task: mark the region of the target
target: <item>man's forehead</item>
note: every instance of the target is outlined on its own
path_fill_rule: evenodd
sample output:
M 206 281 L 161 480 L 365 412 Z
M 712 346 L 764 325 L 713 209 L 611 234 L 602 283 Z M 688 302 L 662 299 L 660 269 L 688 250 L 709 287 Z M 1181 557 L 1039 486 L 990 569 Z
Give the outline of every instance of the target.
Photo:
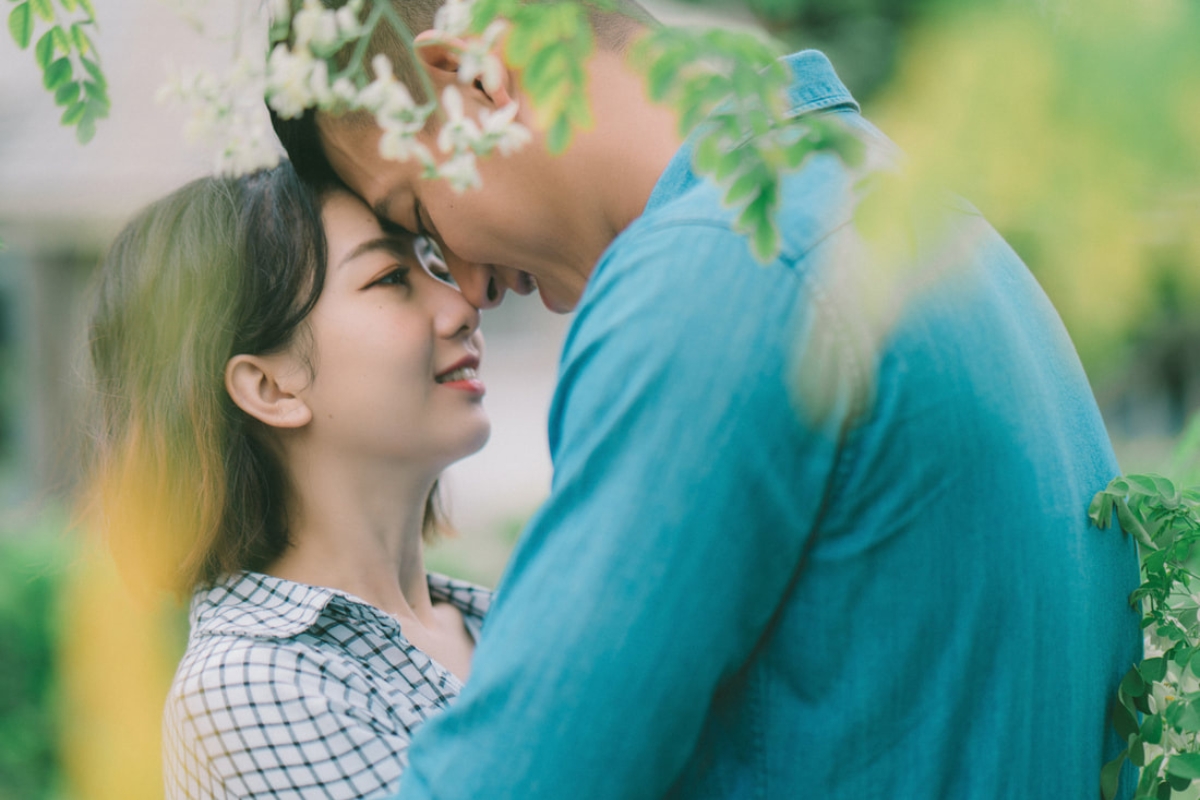
M 368 114 L 365 123 L 351 121 L 348 114 L 340 117 L 317 115 L 317 125 L 321 146 L 330 165 L 345 184 L 377 211 L 380 204 L 391 204 L 400 193 L 411 192 L 413 181 L 420 170 L 417 161 L 405 162 L 386 159 L 379 153 L 379 141 L 383 132 Z

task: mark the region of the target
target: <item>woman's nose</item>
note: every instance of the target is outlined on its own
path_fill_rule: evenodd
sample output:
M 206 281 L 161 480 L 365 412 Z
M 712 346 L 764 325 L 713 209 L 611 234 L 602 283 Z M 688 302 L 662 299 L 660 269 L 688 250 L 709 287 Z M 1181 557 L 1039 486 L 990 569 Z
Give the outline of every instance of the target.
M 439 282 L 436 297 L 435 327 L 438 334 L 445 338 L 468 338 L 479 329 L 481 318 L 480 310 L 460 291 L 449 284 Z

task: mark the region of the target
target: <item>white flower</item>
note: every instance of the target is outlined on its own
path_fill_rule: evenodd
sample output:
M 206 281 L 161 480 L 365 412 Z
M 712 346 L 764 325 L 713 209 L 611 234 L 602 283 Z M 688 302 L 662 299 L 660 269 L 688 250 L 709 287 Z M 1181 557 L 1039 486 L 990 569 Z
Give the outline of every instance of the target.
M 305 0 L 303 7 L 293 18 L 292 25 L 297 48 L 307 48 L 311 46 L 319 50 L 330 50 L 336 47 L 339 41 L 338 34 L 338 20 L 335 12 L 324 9 L 317 0 Z
M 407 87 L 395 79 L 389 59 L 384 54 L 377 54 L 371 62 L 377 78 L 357 95 L 357 104 L 371 111 L 378 117 L 400 117 L 417 112 L 417 107 Z
M 351 80 L 343 76 L 335 80 L 330 89 L 332 95 L 336 98 L 348 104 L 355 104 L 358 96 L 358 90 Z
M 442 97 L 442 106 L 447 118 L 439 132 L 437 143 L 439 150 L 444 153 L 456 155 L 474 148 L 482 136 L 476 121 L 465 117 L 462 97 L 457 88 L 451 84 L 444 89 Z
M 269 17 L 274 22 L 290 19 L 290 4 L 289 0 L 269 0 Z
M 333 100 L 333 94 L 329 82 L 328 67 L 325 61 L 318 59 L 311 70 L 308 83 L 311 94 L 317 105 L 324 106 L 330 105 Z
M 402 130 L 398 128 L 390 127 L 385 128 L 379 142 L 379 152 L 382 157 L 397 161 L 405 161 L 415 158 L 425 165 L 431 165 L 433 161 L 432 155 L 424 144 L 420 143 L 417 139 L 415 133 Z
M 336 11 L 335 16 L 337 28 L 340 33 L 341 37 L 347 39 L 356 38 L 362 35 L 363 29 L 359 23 L 357 9 L 352 7 L 352 5 L 347 5 Z
M 227 132 L 225 149 L 218 154 L 216 166 L 218 172 L 235 176 L 249 173 L 259 169 L 274 167 L 279 162 L 280 153 L 270 137 L 266 136 L 264 126 L 244 118 L 238 118 L 235 125 Z
M 493 113 L 482 109 L 480 117 L 483 144 L 488 150 L 497 149 L 502 155 L 506 156 L 519 149 L 531 140 L 531 133 L 526 127 L 514 120 L 518 109 L 517 102 L 511 102 Z
M 477 188 L 483 184 L 477 169 L 476 160 L 473 153 L 466 151 L 457 154 L 440 165 L 437 170 L 438 177 L 445 179 L 456 192 L 462 192 L 468 189 Z
M 470 25 L 474 0 L 447 0 L 436 12 L 434 20 L 434 29 L 443 34 L 450 37 L 460 36 L 466 32 Z
M 313 101 L 310 80 L 316 61 L 307 49 L 300 49 L 294 54 L 285 44 L 279 43 L 272 52 L 268 64 L 265 93 L 272 108 L 284 119 L 299 117 Z

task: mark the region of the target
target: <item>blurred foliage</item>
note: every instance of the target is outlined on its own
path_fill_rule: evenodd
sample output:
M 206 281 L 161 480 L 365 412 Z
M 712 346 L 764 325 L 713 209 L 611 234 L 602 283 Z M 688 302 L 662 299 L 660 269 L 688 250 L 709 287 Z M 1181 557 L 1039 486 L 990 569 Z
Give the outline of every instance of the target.
M 1200 195 L 1200 4 L 1186 0 L 1160 0 L 1139 5 L 1099 0 L 1083 12 L 1060 18 L 1042 13 L 1028 3 L 966 4 L 962 11 L 946 11 L 914 30 L 898 73 L 878 101 L 875 117 L 911 156 L 911 172 L 930 185 L 947 186 L 966 195 L 1013 242 L 1052 296 L 1094 377 L 1119 362 L 1114 356 L 1136 336 L 1161 323 L 1172 307 L 1192 307 L 1200 298 Z
M 812 48 L 825 52 L 837 67 L 840 76 L 854 95 L 867 103 L 892 75 L 906 29 L 923 17 L 933 0 L 740 0 L 683 0 L 694 5 L 722 8 L 741 7 L 748 11 L 762 24 L 769 34 L 791 50 Z
M 1169 334 L 1200 300 L 1200 96 L 1200 4 L 1192 0 L 1098 0 L 1085 4 L 1071 0 L 737 0 L 688 0 L 692 3 L 749 9 L 788 46 L 824 48 L 849 86 L 867 105 L 867 113 L 908 155 L 903 182 L 882 195 L 877 219 L 899 219 L 934 187 L 947 187 L 975 203 L 1030 265 L 1064 318 L 1094 380 L 1120 376 L 1132 350 Z
M 1102 769 L 1101 787 L 1103 800 L 1112 800 L 1117 793 L 1122 766 L 1127 760 L 1141 771 L 1134 800 L 1166 800 L 1191 788 L 1200 775 L 1200 594 L 1196 593 L 1197 546 L 1200 542 L 1200 487 L 1189 488 L 1157 475 L 1129 475 L 1116 479 L 1095 496 L 1088 513 L 1094 523 L 1102 529 L 1111 526 L 1114 514 L 1122 530 L 1136 538 L 1141 565 L 1142 584 L 1130 595 L 1130 604 L 1141 611 L 1145 637 L 1145 657 L 1122 677 L 1112 723 L 1127 747 Z
M 179 605 L 133 599 L 120 583 L 108 555 L 82 545 L 64 513 L 51 509 L 34 518 L 5 522 L 0 530 L 0 800 L 51 800 L 64 797 L 92 800 L 162 797 L 160 742 L 162 702 L 186 637 L 186 621 Z
M 16 0 L 7 17 L 8 29 L 13 41 L 23 50 L 33 47 L 34 58 L 43 75 L 43 87 L 54 96 L 54 103 L 63 109 L 61 122 L 64 126 L 75 127 L 78 140 L 84 144 L 94 137 L 97 121 L 107 118 L 111 107 L 105 78 L 89 30 L 94 33 L 97 26 L 92 0 L 40 0 Z
M 61 780 L 61 760 L 56 712 L 59 702 L 55 650 L 59 629 L 57 607 L 70 550 L 63 541 L 61 521 L 54 514 L 0 531 L 0 800 L 37 800 L 59 796 Z

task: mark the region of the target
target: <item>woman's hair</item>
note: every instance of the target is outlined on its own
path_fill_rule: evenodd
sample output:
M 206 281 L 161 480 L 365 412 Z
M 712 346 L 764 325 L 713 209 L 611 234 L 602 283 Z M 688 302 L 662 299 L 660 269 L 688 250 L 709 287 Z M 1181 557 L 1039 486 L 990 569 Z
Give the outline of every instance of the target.
M 85 493 L 84 520 L 104 532 L 123 571 L 184 593 L 237 569 L 261 570 L 278 557 L 288 543 L 287 474 L 269 428 L 237 407 L 225 390 L 225 366 L 234 354 L 269 354 L 292 344 L 308 349 L 306 320 L 320 295 L 325 279 L 326 245 L 320 206 L 327 191 L 303 183 L 287 161 L 277 167 L 238 179 L 213 177 L 197 180 L 145 209 L 121 232 L 102 263 L 89 341 L 95 389 L 93 452 Z M 427 501 L 424 531 L 429 536 L 437 525 L 436 492 Z

